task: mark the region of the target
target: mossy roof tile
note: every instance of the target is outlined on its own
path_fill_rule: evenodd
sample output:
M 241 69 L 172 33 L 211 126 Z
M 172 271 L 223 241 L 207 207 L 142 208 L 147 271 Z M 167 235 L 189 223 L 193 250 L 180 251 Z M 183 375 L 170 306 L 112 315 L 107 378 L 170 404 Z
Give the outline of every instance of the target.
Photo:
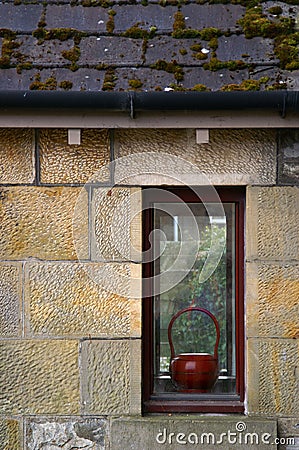
M 165 55 L 167 55 L 167 61 L 175 61 L 183 66 L 196 66 L 201 65 L 209 60 L 211 52 L 208 42 L 198 39 L 176 39 L 175 42 L 171 36 L 160 36 L 150 40 L 148 43 L 145 58 L 146 64 L 150 65 L 154 64 L 159 60 L 166 60 Z
M 278 59 L 274 56 L 273 41 L 270 39 L 264 39 L 259 37 L 255 37 L 251 39 L 246 39 L 243 35 L 238 36 L 234 35 L 229 37 L 221 36 L 218 41 L 218 47 L 216 53 L 218 58 L 223 61 L 236 60 L 243 60 L 247 63 L 252 63 L 261 65 L 264 64 L 268 65 L 270 63 L 279 63 Z
M 90 36 L 92 37 L 83 38 L 80 44 L 81 55 L 80 55 L 79 64 L 91 64 L 95 66 L 99 64 L 111 64 L 119 66 L 128 65 L 137 65 L 142 63 L 141 54 L 142 56 L 142 40 L 134 39 L 129 39 L 117 36 L 111 37 L 104 36 L 100 37 Z
M 41 5 L 15 5 L 12 3 L 0 3 L 0 29 L 10 29 L 14 31 L 25 32 L 30 32 L 37 28 L 38 24 L 43 8 Z
M 106 31 L 106 24 L 109 17 L 107 9 L 100 7 L 88 8 L 81 6 L 59 5 L 49 5 L 46 10 L 45 21 L 47 28 L 71 28 L 90 33 L 102 33 Z
M 206 4 L 202 5 L 193 3 L 182 6 L 181 10 L 185 18 L 187 27 L 199 29 L 213 27 L 220 29 L 224 31 L 228 30 L 234 31 L 241 28 L 237 25 L 237 21 L 245 12 L 245 8 L 239 5 Z
M 146 30 L 150 31 L 151 27 L 156 27 L 157 32 L 170 33 L 172 32 L 173 24 L 173 17 L 178 8 L 171 6 L 163 7 L 158 4 L 150 4 L 145 7 L 141 5 L 117 5 L 112 8 L 115 12 L 114 21 L 115 27 L 114 32 L 118 32 L 122 33 L 124 32 L 136 24 L 139 24 L 140 27 Z

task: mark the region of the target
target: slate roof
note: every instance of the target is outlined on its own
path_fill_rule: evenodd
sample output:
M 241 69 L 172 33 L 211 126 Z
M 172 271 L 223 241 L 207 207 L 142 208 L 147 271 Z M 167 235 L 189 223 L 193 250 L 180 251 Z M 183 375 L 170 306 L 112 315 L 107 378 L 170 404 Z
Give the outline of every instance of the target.
M 250 0 L 209 0 L 186 1 L 180 0 L 63 0 L 55 1 L 33 0 L 11 0 L 0 2 L 0 44 L 2 50 L 0 60 L 0 90 L 117 91 L 156 91 L 179 90 L 210 91 L 299 89 L 299 57 L 298 50 L 299 36 L 296 19 L 299 12 L 299 0 L 278 2 Z

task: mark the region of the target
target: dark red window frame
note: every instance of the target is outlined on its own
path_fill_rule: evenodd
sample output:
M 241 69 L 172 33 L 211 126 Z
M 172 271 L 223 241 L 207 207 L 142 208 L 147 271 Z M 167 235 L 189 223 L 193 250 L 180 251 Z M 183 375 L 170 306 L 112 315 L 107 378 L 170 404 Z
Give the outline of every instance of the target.
M 245 343 L 244 336 L 244 224 L 245 202 L 245 188 L 231 187 L 217 187 L 216 189 L 222 202 L 235 203 L 236 219 L 236 240 L 235 244 L 236 252 L 235 276 L 236 284 L 236 394 L 219 396 L 216 400 L 211 397 L 199 400 L 186 395 L 186 399 L 164 399 L 163 396 L 153 395 L 153 299 L 151 295 L 151 287 L 150 278 L 153 273 L 153 266 L 150 262 L 143 264 L 143 306 L 142 310 L 143 320 L 143 331 L 142 335 L 143 355 L 143 413 L 244 413 L 244 347 Z M 153 211 L 150 204 L 155 201 L 163 202 L 163 190 L 172 192 L 187 202 L 196 202 L 200 201 L 192 189 L 184 188 L 159 188 L 159 199 L 148 198 L 146 187 L 143 191 L 143 221 L 144 227 L 143 248 L 146 252 L 150 247 L 148 237 L 153 225 Z M 169 195 L 166 200 L 169 201 Z

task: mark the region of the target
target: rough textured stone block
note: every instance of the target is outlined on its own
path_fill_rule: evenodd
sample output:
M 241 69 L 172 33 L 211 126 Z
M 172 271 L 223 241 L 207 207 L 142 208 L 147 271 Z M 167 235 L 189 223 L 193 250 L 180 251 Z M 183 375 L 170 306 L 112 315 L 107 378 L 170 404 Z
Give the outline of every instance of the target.
M 141 349 L 140 340 L 130 340 L 98 341 L 90 340 L 82 342 L 81 355 L 81 376 L 83 407 L 83 413 L 92 414 L 141 414 L 141 396 L 140 392 L 141 388 Z
M 207 450 L 218 447 L 224 450 L 251 448 L 266 449 L 270 447 L 276 450 L 277 446 L 273 443 L 277 435 L 276 420 L 266 420 L 241 416 L 223 416 L 217 419 L 212 417 L 178 417 L 167 418 L 163 417 L 125 418 L 121 418 L 113 419 L 111 425 L 111 448 L 114 450 L 130 449 L 135 450 L 148 450 L 161 448 L 169 450 L 178 450 L 182 448 L 190 450 L 196 448 Z
M 74 210 L 81 188 L 66 188 L 62 187 L 52 188 L 26 187 L 0 188 L 2 220 L 0 224 L 0 258 L 11 259 L 19 259 L 33 257 L 44 259 L 76 259 L 76 252 L 73 242 L 73 218 Z M 80 245 L 81 255 L 87 255 L 87 194 L 81 193 L 78 209 L 81 220 L 74 224 L 76 236 L 81 236 Z
M 74 341 L 15 341 L 5 341 L 0 343 L 0 383 L 1 387 L 0 396 L 0 413 L 5 414 L 79 414 L 79 382 L 78 359 L 78 344 Z
M 35 175 L 34 170 L 34 134 L 32 130 L 26 129 L 0 129 L 0 183 L 8 183 L 12 184 L 21 183 L 32 183 Z
M 108 446 L 108 430 L 107 421 L 102 418 L 71 418 L 32 418 L 27 420 L 26 425 L 26 440 L 27 450 L 45 450 L 43 449 L 59 450 L 63 448 L 71 450 L 72 449 L 103 450 Z
M 246 298 L 247 316 L 247 335 L 253 337 L 261 336 L 266 337 L 299 338 L 299 325 L 298 321 L 299 313 L 299 265 L 278 265 L 259 263 L 248 263 L 246 272 L 247 292 Z
M 286 130 L 280 130 L 279 139 L 278 177 L 280 184 L 299 184 L 299 133 L 297 129 L 293 130 L 288 129 Z
M 108 130 L 96 130 L 90 129 L 81 131 L 81 145 L 68 145 L 68 141 L 67 130 L 61 129 L 48 129 L 46 130 L 41 130 L 39 136 L 41 175 L 41 182 L 48 183 L 85 183 L 91 179 L 93 175 L 100 171 L 100 180 L 97 176 L 98 181 L 109 181 L 110 177 L 109 169 L 104 167 L 110 163 L 110 151 L 109 134 Z
M 105 287 L 106 272 L 104 264 L 52 263 L 48 264 L 35 263 L 26 265 L 25 274 L 25 298 L 26 334 L 30 336 L 90 336 L 119 337 L 140 336 L 141 330 L 141 300 L 130 298 L 130 278 L 136 276 L 133 268 L 129 265 L 111 264 L 111 272 L 121 270 L 124 276 L 120 279 L 123 286 L 115 286 L 115 292 L 109 292 Z M 116 290 L 127 289 L 128 293 L 127 297 L 118 294 Z M 111 282 L 117 283 L 117 277 L 113 275 Z M 101 283 L 101 270 L 103 270 L 103 278 Z
M 295 187 L 254 187 L 248 189 L 247 202 L 247 259 L 252 260 L 258 258 L 267 260 L 298 260 L 299 256 L 298 208 L 299 204 L 299 189 Z
M 93 191 L 92 212 L 92 224 L 91 253 L 92 259 L 96 259 L 109 261 L 113 260 L 126 261 L 130 260 L 141 261 L 142 234 L 141 213 L 141 190 L 138 188 L 116 188 L 110 189 L 106 188 L 104 189 L 97 189 Z
M 299 375 L 298 371 L 299 363 L 299 340 L 275 339 L 248 339 L 248 364 L 247 368 L 248 390 L 248 412 L 251 413 L 269 416 L 298 416 L 299 412 Z
M 179 166 L 175 156 L 184 159 L 196 166 L 197 171 L 201 172 L 207 176 L 213 184 L 258 184 L 274 183 L 276 176 L 276 156 L 275 133 L 271 130 L 210 130 L 210 144 L 196 144 L 195 130 L 116 130 L 115 137 L 115 157 L 121 157 L 140 152 L 144 153 L 153 152 L 167 153 L 172 155 L 172 163 L 168 162 L 169 167 L 165 167 L 165 157 L 156 155 L 143 156 L 142 165 L 140 159 L 132 160 L 122 160 L 116 164 L 116 179 L 122 180 L 125 175 L 131 175 L 131 183 L 137 180 L 145 184 L 161 183 L 178 184 L 178 180 L 184 168 Z M 162 176 L 172 170 L 177 175 L 175 179 L 171 180 L 167 176 L 167 180 Z M 157 174 L 155 180 L 147 174 L 149 170 Z M 188 172 L 185 176 L 187 184 L 190 179 Z M 143 178 L 136 177 L 141 174 L 146 174 Z
M 0 446 L 1 450 L 22 450 L 21 441 L 21 429 L 20 424 L 18 420 L 2 418 L 0 421 Z
M 22 287 L 22 267 L 20 263 L 0 263 L 0 337 L 18 337 L 21 333 L 21 323 L 20 325 L 21 317 Z

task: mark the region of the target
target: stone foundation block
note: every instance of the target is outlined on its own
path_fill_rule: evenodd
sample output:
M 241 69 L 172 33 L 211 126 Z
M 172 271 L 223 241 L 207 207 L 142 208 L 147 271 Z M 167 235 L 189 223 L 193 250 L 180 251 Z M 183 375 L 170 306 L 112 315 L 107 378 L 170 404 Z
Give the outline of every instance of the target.
M 81 349 L 81 376 L 83 407 L 83 414 L 99 414 L 103 415 L 112 414 L 141 414 L 141 344 L 140 340 L 112 340 L 108 341 L 98 340 L 87 340 L 82 342 Z
M 0 183 L 18 184 L 19 183 L 33 183 L 35 175 L 34 162 L 34 131 L 29 129 L 0 129 Z M 1 5 L 2 8 L 10 5 Z
M 78 344 L 74 341 L 4 341 L 0 343 L 0 414 L 78 414 L 79 410 L 79 381 L 78 358 Z
M 21 335 L 21 324 L 22 292 L 22 267 L 21 263 L 0 263 L 0 337 L 17 337 Z
M 246 278 L 247 286 L 246 293 L 247 323 L 247 336 L 254 337 L 266 337 L 299 338 L 299 305 L 298 301 L 299 295 L 299 264 L 269 264 L 257 262 L 258 263 L 247 263 Z
M 253 187 L 248 188 L 247 197 L 247 258 L 250 260 L 258 259 L 271 260 L 298 260 L 299 256 L 298 210 L 299 204 L 299 189 L 295 187 Z
M 89 336 L 108 337 L 128 337 L 141 335 L 141 298 L 130 298 L 131 288 L 134 282 L 139 283 L 141 291 L 141 273 L 136 279 L 136 268 L 141 272 L 141 268 L 132 264 L 102 263 L 67 263 L 25 263 L 25 326 L 26 336 L 55 337 L 85 337 Z
M 195 130 L 174 130 L 168 129 L 158 130 L 140 129 L 138 130 L 115 130 L 115 157 L 119 158 L 138 153 L 156 153 L 152 158 L 144 156 L 142 164 L 137 160 L 126 164 L 126 160 L 116 161 L 116 178 L 122 179 L 126 174 L 131 173 L 130 183 L 151 184 L 181 184 L 179 181 L 184 174 L 185 169 L 178 164 L 176 157 L 186 160 L 196 166 L 198 171 L 206 175 L 212 184 L 223 184 L 236 185 L 276 183 L 276 147 L 275 132 L 271 130 L 210 130 L 210 141 L 206 144 L 196 144 Z M 170 166 L 165 166 L 165 161 L 158 153 L 166 153 L 172 155 L 172 160 Z M 173 172 L 177 177 L 165 179 L 164 175 L 168 174 L 173 165 Z M 148 175 L 156 172 L 156 178 Z M 127 184 L 123 179 L 122 184 Z M 188 185 L 188 176 L 186 180 Z
M 42 129 L 39 134 L 40 160 L 41 182 L 46 183 L 85 183 L 91 179 L 95 175 L 97 181 L 108 182 L 110 178 L 109 167 L 104 167 L 110 163 L 110 148 L 109 131 L 105 130 L 85 129 L 81 131 L 81 145 L 68 145 L 68 130 L 64 129 Z M 98 178 L 95 174 L 99 173 Z
M 33 187 L 12 187 L 1 189 L 0 194 L 2 219 L 0 225 L 0 258 L 13 260 L 24 259 L 31 257 L 56 260 L 73 259 L 77 256 L 73 241 L 73 220 L 74 210 L 80 192 L 80 188 L 67 188 L 59 187 L 55 188 Z M 74 224 L 77 235 L 82 237 L 80 244 L 85 249 L 80 251 L 87 256 L 87 201 L 87 195 L 80 195 L 80 203 L 81 221 Z
M 278 421 L 278 432 L 279 436 L 285 437 L 289 436 L 288 437 L 292 436 L 299 437 L 299 416 L 296 418 L 279 418 Z
M 159 417 L 141 418 L 123 418 L 112 420 L 111 427 L 111 450 L 122 450 L 126 449 L 136 450 L 169 449 L 173 450 L 198 448 L 206 450 L 217 447 L 226 450 L 250 448 L 267 449 L 270 447 L 276 450 L 277 446 L 273 443 L 277 435 L 276 425 L 276 421 L 249 418 L 242 416 L 200 417 L 188 415 L 188 417 L 172 418 Z
M 284 416 L 295 417 L 299 416 L 299 375 L 298 371 L 299 363 L 299 341 L 288 339 L 248 339 L 247 356 L 248 404 L 248 412 L 251 414 L 257 414 L 267 416 Z
M 74 417 L 64 418 L 52 417 L 44 418 L 32 417 L 26 420 L 26 450 L 40 450 L 49 449 L 53 450 L 70 449 L 105 450 L 108 446 L 108 427 L 107 420 L 103 418 L 91 418 Z
M 23 448 L 21 441 L 22 435 L 21 425 L 18 420 L 5 418 L 1 418 L 0 421 L 0 446 L 1 450 L 22 450 Z

